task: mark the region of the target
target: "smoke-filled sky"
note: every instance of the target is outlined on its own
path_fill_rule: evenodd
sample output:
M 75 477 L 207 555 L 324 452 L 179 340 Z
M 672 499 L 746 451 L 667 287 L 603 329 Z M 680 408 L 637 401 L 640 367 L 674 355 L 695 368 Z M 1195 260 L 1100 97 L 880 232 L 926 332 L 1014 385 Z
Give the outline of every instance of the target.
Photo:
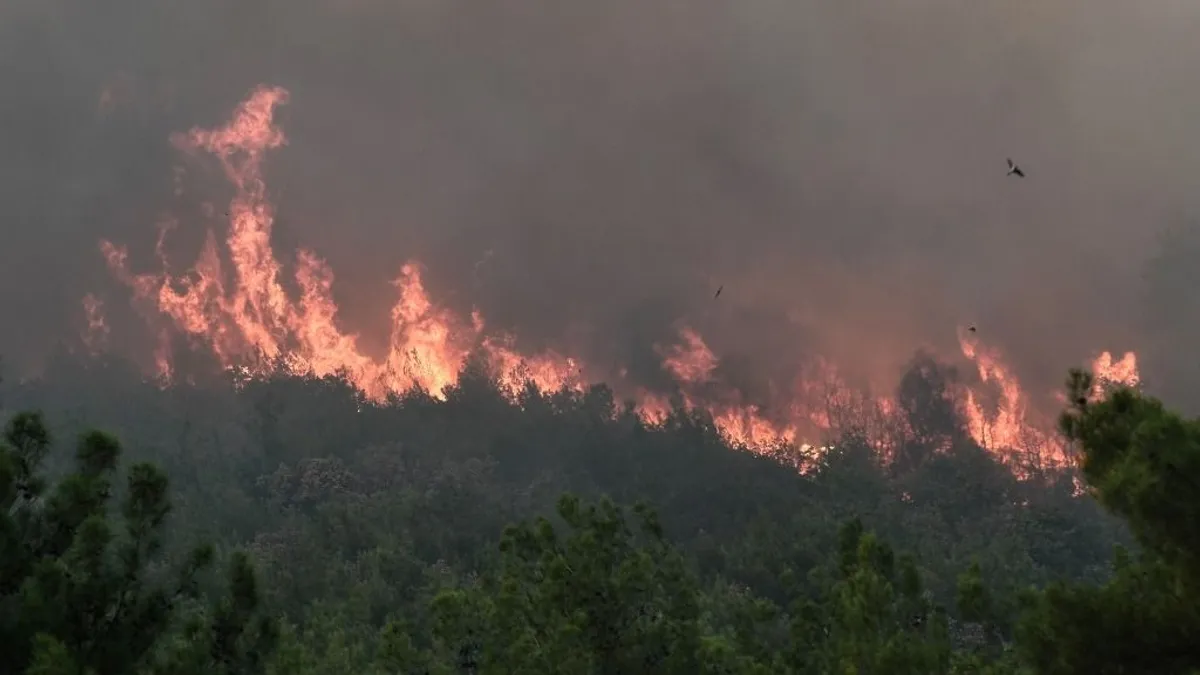
M 96 246 L 101 237 L 130 246 L 133 267 L 152 267 L 156 223 L 166 214 L 180 221 L 169 245 L 179 268 L 191 262 L 207 227 L 222 227 L 200 205 L 229 199 L 230 189 L 215 163 L 186 158 L 168 141 L 172 132 L 220 126 L 255 85 L 284 86 L 292 96 L 277 117 L 290 142 L 268 158 L 268 185 L 279 212 L 274 241 L 282 253 L 304 244 L 330 261 L 344 318 L 370 341 L 384 341 L 396 270 L 409 258 L 422 260 L 433 296 L 458 307 L 478 306 L 494 325 L 513 328 L 524 346 L 555 345 L 604 361 L 634 364 L 682 318 L 703 331 L 715 349 L 755 368 L 770 368 L 812 351 L 828 355 L 852 375 L 882 379 L 922 345 L 953 354 L 956 324 L 972 324 L 1008 353 L 1023 379 L 1049 388 L 1096 350 L 1141 348 L 1142 273 L 1162 231 L 1195 213 L 1192 181 L 1200 166 L 1200 99 L 1193 68 L 1200 60 L 1200 5 L 1186 0 L 911 0 L 901 3 L 819 0 L 694 0 L 488 3 L 475 0 L 108 0 L 9 0 L 0 7 L 0 197 L 4 205 L 0 308 L 8 319 L 0 351 L 22 361 L 78 331 L 81 295 L 91 290 L 122 306 L 128 293 L 112 281 Z M 1024 166 L 1027 180 L 1004 177 L 1007 155 Z

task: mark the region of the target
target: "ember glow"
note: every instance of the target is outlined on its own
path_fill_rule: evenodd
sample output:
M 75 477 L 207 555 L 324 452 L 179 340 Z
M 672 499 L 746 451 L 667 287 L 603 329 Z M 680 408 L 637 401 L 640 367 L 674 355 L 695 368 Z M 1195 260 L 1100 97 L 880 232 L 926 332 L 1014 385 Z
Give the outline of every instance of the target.
M 82 303 L 86 324 L 83 336 L 84 345 L 90 354 L 95 355 L 107 348 L 110 331 L 105 319 L 103 309 L 103 303 L 98 297 L 89 293 L 84 296 Z
M 969 432 L 974 440 L 983 447 L 994 450 L 1034 450 L 1042 462 L 1052 465 L 1065 466 L 1069 461 L 1065 446 L 1057 434 L 1044 430 L 1052 430 L 1054 420 L 1041 417 L 1030 407 L 1029 402 L 1019 383 L 994 350 L 989 350 L 960 330 L 959 340 L 963 355 L 975 364 L 982 382 L 992 385 L 998 394 L 997 403 L 991 410 L 980 402 L 978 394 L 969 388 L 963 390 L 962 401 Z M 1136 386 L 1140 383 L 1135 354 L 1130 351 L 1117 361 L 1107 350 L 1094 359 L 1089 367 L 1096 379 L 1095 395 L 1099 394 L 1105 384 Z
M 609 374 L 592 371 L 578 359 L 557 352 L 519 353 L 513 336 L 489 329 L 480 311 L 462 317 L 441 306 L 423 282 L 420 262 L 410 260 L 399 269 L 387 350 L 383 357 L 370 357 L 360 348 L 358 336 L 340 327 L 332 292 L 334 273 L 316 252 L 300 249 L 290 272 L 298 292 L 291 295 L 285 288 L 285 268 L 270 247 L 275 208 L 268 200 L 261 164 L 267 152 L 288 143 L 283 131 L 272 122 L 275 108 L 287 102 L 288 92 L 278 87 L 259 87 L 236 110 L 227 124 L 214 130 L 195 129 L 172 138 L 176 147 L 189 154 L 214 156 L 237 191 L 227 210 L 227 235 L 222 240 L 211 230 L 196 260 L 186 275 L 170 275 L 162 243 L 174 224 L 163 225 L 158 238 L 159 272 L 133 272 L 125 247 L 104 240 L 99 247 L 113 272 L 127 287 L 160 341 L 154 364 L 156 376 L 168 382 L 174 375 L 169 348 L 172 335 L 184 335 L 196 346 L 210 351 L 221 365 L 250 377 L 265 375 L 281 365 L 293 374 L 343 375 L 373 401 L 418 388 L 439 399 L 456 381 L 469 355 L 480 355 L 504 390 L 515 399 L 527 382 L 546 392 L 582 389 Z M 897 404 L 890 398 L 860 394 L 846 385 L 833 365 L 818 359 L 774 388 L 770 414 L 720 381 L 720 359 L 697 330 L 681 324 L 675 344 L 655 345 L 663 371 L 674 379 L 684 408 L 707 410 L 717 428 L 733 444 L 760 451 L 790 443 L 806 449 L 820 445 L 832 431 L 855 425 L 882 450 L 894 435 Z M 1036 447 L 1058 462 L 1066 457 L 1048 425 L 1031 411 L 1027 398 L 999 355 L 963 335 L 959 335 L 963 355 L 976 365 L 982 384 L 998 389 L 997 406 L 986 405 L 980 392 L 965 386 L 957 393 L 971 436 L 984 447 L 995 449 Z M 661 423 L 671 412 L 669 396 L 631 386 L 620 394 L 634 399 L 639 413 L 649 424 Z M 1137 360 L 1132 353 L 1117 361 L 1106 351 L 1092 365 L 1102 379 L 1137 384 Z M 85 298 L 90 346 L 108 333 L 99 300 Z

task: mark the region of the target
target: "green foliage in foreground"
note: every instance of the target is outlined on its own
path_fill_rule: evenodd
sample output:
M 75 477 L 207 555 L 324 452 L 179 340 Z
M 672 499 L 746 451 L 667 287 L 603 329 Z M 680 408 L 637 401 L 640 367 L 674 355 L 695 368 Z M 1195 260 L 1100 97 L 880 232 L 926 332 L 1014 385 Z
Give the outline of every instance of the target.
M 599 389 L 583 395 L 528 394 L 515 405 L 482 380 L 465 377 L 444 403 L 417 396 L 372 408 L 335 381 L 281 381 L 206 400 L 201 391 L 132 392 L 129 403 L 162 415 L 117 425 L 183 479 L 173 492 L 184 505 L 170 517 L 166 476 L 151 464 L 133 463 L 117 485 L 119 445 L 104 433 L 84 432 L 73 465 L 51 461 L 49 434 L 38 415 L 17 415 L 7 426 L 0 467 L 0 673 L 269 673 L 281 675 L 520 673 L 935 674 L 1198 673 L 1200 657 L 1200 422 L 1179 418 L 1153 399 L 1123 388 L 1091 403 L 1088 376 L 1074 373 L 1062 430 L 1079 451 L 1082 476 L 1096 502 L 1127 525 L 1132 538 L 1110 567 L 1100 550 L 1125 541 L 1122 531 L 1051 473 L 1020 481 L 968 440 L 927 363 L 904 379 L 901 442 L 893 459 L 871 456 L 850 425 L 814 472 L 798 477 L 786 449 L 767 459 L 729 451 L 704 419 L 678 410 L 663 428 L 648 429 Z M 216 549 L 188 545 L 201 531 L 215 536 L 221 549 L 246 544 L 251 555 L 228 554 L 223 584 L 207 577 Z M 43 390 L 18 392 L 43 407 L 56 400 Z M 108 393 L 95 407 L 124 416 Z
M 50 447 L 49 434 L 39 415 L 26 413 L 15 416 L 7 425 L 0 451 L 0 654 L 0 673 L 125 675 L 136 672 L 187 673 L 241 673 L 259 669 L 274 639 L 275 623 L 257 612 L 259 599 L 254 572 L 245 554 L 233 554 L 228 563 L 229 593 L 207 608 L 197 602 L 201 596 L 198 574 L 213 563 L 213 547 L 197 547 L 179 565 L 163 565 L 163 524 L 170 510 L 167 476 L 151 464 L 139 463 L 129 468 L 116 515 L 110 510 L 120 446 L 114 438 L 99 432 L 86 433 L 78 442 L 74 470 L 51 486 L 39 469 Z
M 1200 672 L 1200 421 L 1183 419 L 1154 399 L 1127 389 L 1115 390 L 1102 402 L 1089 404 L 1086 397 L 1093 384 L 1089 376 L 1076 371 L 1070 380 L 1070 394 L 1077 405 L 1062 416 L 1061 430 L 1081 448 L 1083 477 L 1100 503 L 1128 523 L 1142 549 L 1137 555 L 1120 552 L 1112 579 L 1098 587 L 1055 583 L 1035 598 L 1020 627 L 1019 642 L 1024 657 L 1040 673 L 1055 675 L 1073 673 L 1139 673 L 1186 674 Z

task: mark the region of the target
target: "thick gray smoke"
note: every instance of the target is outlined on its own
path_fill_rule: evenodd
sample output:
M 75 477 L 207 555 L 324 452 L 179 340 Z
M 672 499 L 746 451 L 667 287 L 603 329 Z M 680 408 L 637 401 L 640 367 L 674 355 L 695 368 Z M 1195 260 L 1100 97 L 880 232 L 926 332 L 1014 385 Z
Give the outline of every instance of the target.
M 812 349 L 827 354 L 853 374 L 875 379 L 888 375 L 920 344 L 953 354 L 955 325 L 975 323 L 986 340 L 1005 348 L 1028 383 L 1049 388 L 1095 350 L 1143 347 L 1144 267 L 1158 245 L 1158 232 L 1194 213 L 1191 180 L 1200 166 L 1199 97 L 1191 67 L 1200 60 L 1200 5 L 1182 0 L 1139 3 L 1122 0 L 912 0 L 902 3 L 813 0 L 695 0 L 489 3 L 472 0 L 214 0 L 201 2 L 11 0 L 0 7 L 0 194 L 5 207 L 0 306 L 8 320 L 0 351 L 33 360 L 48 342 L 78 331 L 80 296 L 103 290 L 110 304 L 124 304 L 95 248 L 101 237 L 130 245 L 134 266 L 153 266 L 154 224 L 165 213 L 181 221 L 170 246 L 179 267 L 190 262 L 207 226 L 200 204 L 229 194 L 218 173 L 183 164 L 167 137 L 194 126 L 218 127 L 255 84 L 281 84 L 293 95 L 278 117 L 291 143 L 270 158 L 269 182 L 281 212 L 276 234 L 281 253 L 303 244 L 331 261 L 346 322 L 379 342 L 394 290 L 387 283 L 405 259 L 421 259 L 434 295 L 457 306 L 478 305 L 494 324 L 513 328 L 528 347 L 551 344 L 634 365 L 683 317 L 752 369 L 776 366 Z M 1005 156 L 1019 160 L 1029 178 L 1005 178 Z M 1176 333 L 1195 318 L 1172 316 Z

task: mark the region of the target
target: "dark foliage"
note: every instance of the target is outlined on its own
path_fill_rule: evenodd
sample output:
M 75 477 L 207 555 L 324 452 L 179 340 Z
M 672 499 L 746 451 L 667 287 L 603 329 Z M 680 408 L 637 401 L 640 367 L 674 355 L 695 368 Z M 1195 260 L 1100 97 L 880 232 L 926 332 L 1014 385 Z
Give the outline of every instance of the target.
M 502 395 L 483 369 L 473 365 L 442 399 L 418 392 L 373 404 L 340 379 L 285 376 L 243 383 L 209 379 L 203 386 L 147 384 L 120 363 L 57 362 L 43 379 L 4 387 L 5 404 L 45 411 L 59 437 L 84 434 L 74 465 L 47 453 L 49 435 L 37 416 L 14 416 L 0 464 L 0 495 L 10 507 L 0 529 L 7 555 L 0 557 L 0 639 L 19 656 L 10 672 L 105 672 L 440 673 L 831 673 L 1187 672 L 1194 666 L 1196 570 L 1195 495 L 1188 487 L 1198 468 L 1194 424 L 1173 417 L 1152 400 L 1127 391 L 1072 412 L 1063 428 L 1082 450 L 1082 474 L 1098 499 L 1073 495 L 1070 477 L 1036 472 L 1022 480 L 970 439 L 947 393 L 954 373 L 919 355 L 900 385 L 891 456 L 882 457 L 863 440 L 868 421 L 845 417 L 816 465 L 788 447 L 764 457 L 728 447 L 705 415 L 676 409 L 662 426 L 647 426 L 605 386 L 580 393 L 527 390 L 515 402 Z M 125 487 L 111 485 L 121 456 L 116 440 L 91 428 L 112 429 L 130 448 Z M 215 551 L 247 550 L 219 555 L 229 569 L 223 585 L 199 577 Z M 1137 548 L 1136 560 L 1111 568 L 1113 544 Z M 1116 634 L 1140 626 L 1139 638 L 1117 639 Z M 215 541 L 216 548 L 189 549 L 198 540 Z

